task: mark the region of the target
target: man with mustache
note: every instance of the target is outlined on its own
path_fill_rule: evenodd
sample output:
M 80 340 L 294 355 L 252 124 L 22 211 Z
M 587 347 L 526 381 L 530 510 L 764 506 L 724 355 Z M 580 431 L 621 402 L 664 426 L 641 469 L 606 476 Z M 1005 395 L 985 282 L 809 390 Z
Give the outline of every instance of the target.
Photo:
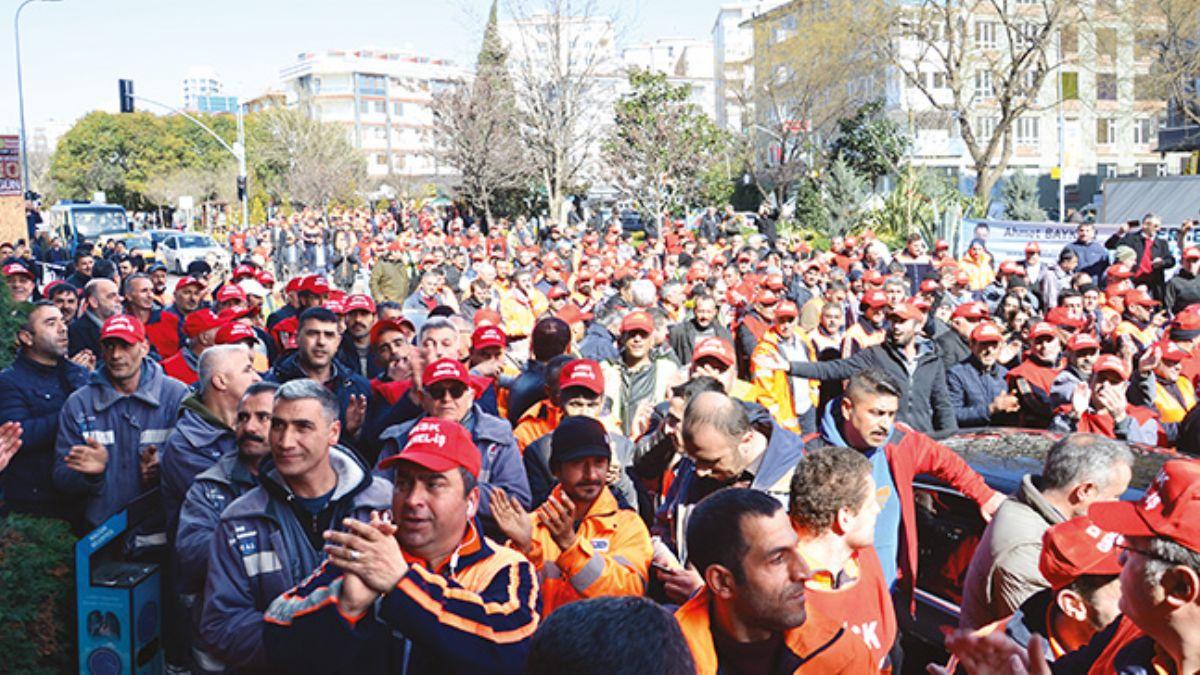
M 187 492 L 180 511 L 173 552 L 178 572 L 177 587 L 184 606 L 193 608 L 187 618 L 195 668 L 199 672 L 220 671 L 219 660 L 201 648 L 196 637 L 200 606 L 195 602 L 203 592 L 208 568 L 210 545 L 222 513 L 228 505 L 257 485 L 259 463 L 269 452 L 268 438 L 275 395 L 279 385 L 272 382 L 256 382 L 249 386 L 237 404 L 235 428 L 236 448 L 225 454 L 212 466 L 198 475 Z
M 577 600 L 608 596 L 639 595 L 644 594 L 653 551 L 649 533 L 636 511 L 620 508 L 615 497 L 606 484 L 614 454 L 604 425 L 592 417 L 574 416 L 565 418 L 553 432 L 551 439 L 550 468 L 558 482 L 546 501 L 530 516 L 516 499 L 511 499 L 499 488 L 492 488 L 491 502 L 493 517 L 514 548 L 520 551 L 533 562 L 542 578 L 543 615 L 547 616 L 557 608 Z
M 727 488 L 710 495 L 698 504 L 686 528 L 689 555 L 706 585 L 674 614 L 692 651 L 698 675 L 714 675 L 718 673 L 874 673 L 879 672 L 864 642 L 843 625 L 841 619 L 830 618 L 807 606 L 805 585 L 812 575 L 798 548 L 799 539 L 781 503 L 763 492 L 741 488 Z
M 377 359 L 371 343 L 372 328 L 376 321 L 376 304 L 372 298 L 364 294 L 353 294 L 348 296 L 344 305 L 346 312 L 346 330 L 342 337 L 338 350 L 337 357 L 348 369 L 368 379 L 379 375 L 386 365 Z

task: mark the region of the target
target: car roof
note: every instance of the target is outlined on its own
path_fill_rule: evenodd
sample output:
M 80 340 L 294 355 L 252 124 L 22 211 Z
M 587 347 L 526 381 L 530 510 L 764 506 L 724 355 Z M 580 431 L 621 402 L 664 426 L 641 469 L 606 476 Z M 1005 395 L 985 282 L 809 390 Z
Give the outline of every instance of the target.
M 1046 453 L 1054 442 L 1061 438 L 1062 434 L 1038 429 L 986 428 L 965 430 L 940 441 L 953 450 L 986 480 L 989 486 L 1005 494 L 1011 494 L 1017 489 L 1024 475 L 1040 473 Z M 1153 447 L 1135 443 L 1127 443 L 1135 457 L 1130 488 L 1122 497 L 1126 499 L 1137 499 L 1156 475 L 1166 460 L 1185 457 L 1174 450 Z M 925 476 L 923 482 L 941 483 L 935 479 Z

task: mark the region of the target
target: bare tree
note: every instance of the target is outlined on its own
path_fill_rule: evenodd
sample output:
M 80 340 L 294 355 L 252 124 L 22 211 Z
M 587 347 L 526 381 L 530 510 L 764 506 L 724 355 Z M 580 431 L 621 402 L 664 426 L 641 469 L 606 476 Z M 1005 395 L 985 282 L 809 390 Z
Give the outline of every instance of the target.
M 255 132 L 247 141 L 252 144 L 249 153 L 264 170 L 258 173 L 268 175 L 267 190 L 279 196 L 301 204 L 325 209 L 337 199 L 353 199 L 358 188 L 366 180 L 366 162 L 362 154 L 352 146 L 341 128 L 309 118 L 303 111 L 302 109 L 274 108 L 263 112 L 256 121 Z
M 610 18 L 599 16 L 594 0 L 512 0 L 509 6 L 512 32 L 505 36 L 512 66 L 511 71 L 523 119 L 522 132 L 530 163 L 537 172 L 546 192 L 552 218 L 557 218 L 567 194 L 596 173 L 599 142 L 611 120 L 611 90 L 619 79 L 613 23 Z
M 883 16 L 874 0 L 828 0 L 823 3 L 792 3 L 754 19 L 753 81 L 746 84 L 749 90 L 738 94 L 744 109 L 754 108 L 752 135 L 759 154 L 758 182 L 772 188 L 781 204 L 798 179 L 821 165 L 823 144 L 832 136 L 840 119 L 853 114 L 861 104 L 878 97 L 882 71 L 879 55 L 859 36 L 876 34 L 886 28 L 880 23 Z
M 977 200 L 987 204 L 995 185 L 1008 167 L 1014 150 L 1013 129 L 1022 116 L 1057 104 L 1057 97 L 1047 102 L 1041 91 L 1048 77 L 1064 64 L 1059 47 L 1060 31 L 1088 19 L 1080 0 L 922 0 L 895 5 L 889 24 L 895 28 L 881 35 L 882 52 L 902 75 L 907 85 L 917 90 L 935 113 L 941 113 L 957 128 L 977 176 L 974 193 Z M 972 123 L 976 116 L 988 116 L 995 124 L 984 130 Z
M 1145 79 L 1146 86 L 1156 95 L 1169 102 L 1172 123 L 1200 125 L 1200 22 L 1200 0 L 1149 0 L 1143 9 L 1156 14 L 1160 20 L 1151 24 L 1144 22 L 1139 24 L 1136 47 L 1153 60 L 1150 72 Z

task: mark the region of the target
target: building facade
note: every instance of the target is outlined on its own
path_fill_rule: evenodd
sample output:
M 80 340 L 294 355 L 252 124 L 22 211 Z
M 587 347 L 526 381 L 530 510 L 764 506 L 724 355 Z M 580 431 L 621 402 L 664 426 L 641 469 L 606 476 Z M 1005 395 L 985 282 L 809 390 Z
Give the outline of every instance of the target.
M 238 105 L 237 97 L 224 95 L 224 82 L 218 73 L 210 67 L 204 66 L 198 66 L 190 69 L 182 82 L 183 100 L 183 110 L 206 113 L 236 113 Z
M 377 178 L 396 176 L 418 178 L 452 175 L 454 170 L 438 161 L 432 134 L 434 97 L 446 87 L 469 79 L 469 73 L 450 61 L 390 50 L 362 49 L 301 53 L 295 62 L 281 71 L 281 83 L 290 104 L 298 105 L 312 118 L 344 127 L 350 144 L 366 153 L 369 176 Z
M 743 109 L 752 106 L 749 87 L 754 78 L 753 66 L 754 44 L 753 29 L 747 22 L 755 16 L 782 4 L 784 0 L 753 0 L 720 5 L 712 31 L 713 65 L 713 96 L 714 120 L 720 126 L 734 132 L 744 131 L 752 124 L 753 116 Z
M 674 86 L 685 85 L 690 88 L 690 100 L 711 118 L 715 118 L 716 110 L 713 80 L 713 44 L 709 41 L 685 38 L 661 38 L 656 40 L 628 47 L 622 50 L 622 63 L 627 70 L 635 68 L 663 73 Z

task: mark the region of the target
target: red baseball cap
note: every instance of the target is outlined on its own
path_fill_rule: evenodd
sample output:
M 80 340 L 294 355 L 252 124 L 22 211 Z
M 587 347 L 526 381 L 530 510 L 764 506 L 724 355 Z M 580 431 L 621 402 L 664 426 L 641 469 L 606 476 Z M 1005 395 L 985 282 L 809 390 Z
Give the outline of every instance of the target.
M 226 302 L 237 301 L 247 302 L 247 296 L 245 291 L 236 285 L 232 284 L 224 284 L 218 291 L 216 295 L 216 300 L 218 304 L 222 304 Z
M 1106 275 L 1109 279 L 1127 279 L 1133 277 L 1133 270 L 1129 265 L 1122 263 L 1111 265 L 1107 270 Z
M 346 312 L 363 311 L 374 314 L 376 311 L 376 305 L 373 299 L 367 295 L 363 294 L 350 294 L 343 302 Z
M 708 337 L 700 340 L 696 343 L 691 360 L 693 364 L 704 358 L 713 358 L 719 360 L 727 367 L 733 365 L 736 359 L 735 353 L 732 345 L 722 338 Z
M 1117 374 L 1123 379 L 1127 380 L 1130 377 L 1124 361 L 1120 357 L 1109 354 L 1099 356 L 1093 367 L 1093 373 L 1111 372 Z
M 1127 304 L 1132 304 L 1149 307 L 1160 305 L 1159 301 L 1151 297 L 1146 291 L 1136 288 L 1125 293 L 1124 300 Z
M 507 337 L 503 330 L 497 326 L 491 325 L 477 327 L 471 337 L 472 348 L 477 350 L 492 347 L 499 347 L 503 348 L 507 346 Z
M 881 308 L 888 305 L 888 299 L 886 295 L 882 290 L 874 289 L 865 292 L 862 297 L 860 305 L 875 309 Z
M 272 287 L 275 283 L 275 278 L 273 274 L 266 270 L 262 270 L 255 276 L 259 283 L 268 288 Z
M 402 461 L 406 461 L 438 473 L 458 468 L 466 469 L 476 479 L 481 471 L 482 456 L 467 430 L 459 423 L 437 418 L 427 417 L 421 419 L 409 432 L 404 448 L 399 453 L 381 461 L 379 467 L 384 470 Z
M 1182 258 L 1185 260 L 1193 260 L 1200 259 L 1200 247 L 1196 246 L 1189 246 L 1184 249 L 1182 253 Z
M 216 332 L 216 343 L 221 345 L 238 343 L 244 340 L 257 340 L 257 336 L 254 330 L 246 324 L 234 321 L 225 324 Z
M 453 359 L 445 358 L 433 362 L 427 366 L 423 374 L 422 386 L 426 388 L 434 384 L 445 381 L 455 381 L 466 385 L 470 384 L 469 375 L 465 366 L 460 362 Z
M 1190 354 L 1176 343 L 1168 340 L 1156 344 L 1161 350 L 1162 360 L 1173 363 L 1179 363 L 1189 358 Z
M 100 340 L 119 339 L 129 344 L 139 344 L 146 339 L 144 327 L 136 317 L 124 314 L 118 314 L 107 319 L 101 327 Z
M 1020 275 L 1024 273 L 1024 269 L 1016 261 L 1009 260 L 1002 262 L 999 268 L 999 273 L 1003 275 Z
M 768 289 L 774 291 L 780 291 L 784 289 L 784 279 L 782 274 L 778 273 L 772 273 L 772 274 L 767 275 L 764 286 Z
M 941 285 L 936 279 L 925 279 L 920 284 L 919 291 L 923 293 L 938 293 L 941 289 Z
M 569 302 L 554 315 L 570 325 L 574 325 L 585 321 L 591 319 L 593 315 L 589 313 L 583 313 L 578 306 L 574 302 Z
M 205 287 L 205 284 L 196 278 L 190 276 L 186 276 L 179 279 L 175 285 L 174 292 L 178 293 L 182 289 L 189 286 L 195 286 L 202 289 Z
M 865 284 L 880 286 L 884 283 L 885 279 L 884 275 L 875 269 L 870 269 L 863 273 L 862 279 Z
M 1195 552 L 1200 552 L 1200 462 L 1193 460 L 1171 460 L 1164 463 L 1155 479 L 1138 502 L 1117 501 L 1095 503 L 1089 507 L 1088 515 L 1098 527 L 1125 536 L 1162 536 Z
M 798 317 L 799 310 L 794 302 L 790 300 L 784 300 L 779 302 L 775 310 L 775 319 L 778 320 L 789 318 L 793 319 Z
M 191 312 L 185 319 L 183 323 L 183 332 L 188 338 L 195 337 L 207 331 L 221 327 L 222 323 L 218 316 L 208 309 L 202 308 Z
M 957 271 L 955 278 L 955 282 L 956 284 L 965 286 L 970 284 L 970 277 L 968 273 L 964 271 Z
M 35 278 L 32 272 L 25 266 L 19 263 L 14 262 L 8 264 L 3 267 L 3 274 L 6 276 L 10 276 L 23 275 L 33 279 Z
M 1088 349 L 1099 349 L 1101 345 L 1096 337 L 1090 333 L 1082 332 L 1071 336 L 1066 345 L 1067 349 L 1072 352 L 1076 352 Z
M 1004 336 L 998 327 L 993 323 L 989 321 L 984 321 L 974 328 L 970 335 L 970 340 L 974 342 L 983 343 L 996 343 L 1003 342 Z
M 1027 243 L 1024 250 L 1026 254 L 1040 253 L 1040 245 L 1036 242 L 1032 241 Z
M 910 299 L 900 303 L 889 310 L 888 315 L 901 318 L 903 320 L 910 320 L 923 321 L 925 317 L 923 310 Z
M 488 308 L 481 308 L 474 313 L 473 322 L 476 326 L 491 325 L 502 325 L 502 316 L 498 311 Z
M 597 362 L 589 359 L 579 359 L 566 364 L 560 372 L 559 381 L 559 391 L 574 387 L 582 387 L 596 394 L 603 394 L 605 385 L 602 370 Z
M 1043 546 L 1038 565 L 1039 570 L 1056 592 L 1083 576 L 1117 576 L 1122 570 L 1117 544 L 1122 537 L 1118 534 L 1105 531 L 1092 522 L 1087 516 L 1081 516 L 1052 526 L 1043 534 L 1042 541 Z
M 753 300 L 754 303 L 768 306 L 776 304 L 779 300 L 778 296 L 768 288 L 764 288 L 755 293 Z
M 987 305 L 981 302 L 967 302 L 956 307 L 951 314 L 951 318 L 965 318 L 969 320 L 976 321 L 989 318 L 989 311 Z
M 390 319 L 378 321 L 371 327 L 370 336 L 370 343 L 373 347 L 378 344 L 380 337 L 384 332 L 391 331 L 403 332 L 403 325 L 407 323 L 411 327 L 411 322 L 403 317 L 399 319 Z
M 1040 321 L 1032 326 L 1029 332 L 1029 340 L 1032 341 L 1044 337 L 1059 337 L 1058 330 L 1053 324 L 1044 321 Z
M 546 295 L 547 299 L 554 300 L 568 297 L 570 294 L 566 288 L 560 285 L 555 285 L 549 289 Z
M 245 278 L 254 278 L 257 274 L 255 269 L 253 266 L 246 264 L 242 264 L 235 267 L 231 275 L 233 280 L 236 281 Z
M 1081 317 L 1072 315 L 1069 309 L 1060 306 L 1050 309 L 1045 316 L 1045 320 L 1057 326 L 1074 330 L 1082 329 L 1086 324 L 1086 320 Z
M 306 277 L 293 277 L 285 284 L 285 292 L 298 292 Z
M 303 280 L 299 285 L 298 290 L 301 292 L 306 292 L 318 295 L 328 295 L 331 290 L 329 283 L 323 276 L 317 275 L 310 275 Z
M 943 239 L 938 239 L 936 242 L 934 247 L 935 251 L 944 250 L 949 250 L 950 246 L 949 242 Z
M 625 333 L 635 331 L 641 331 L 651 335 L 654 331 L 654 324 L 653 319 L 649 313 L 642 310 L 636 310 L 626 315 L 621 323 L 620 332 Z
M 323 302 L 322 306 L 336 315 L 342 315 L 346 314 L 346 309 L 344 303 L 340 300 L 330 298 Z
M 255 308 L 248 306 L 240 308 L 229 307 L 220 311 L 217 315 L 218 322 L 223 324 L 249 316 L 255 312 Z

